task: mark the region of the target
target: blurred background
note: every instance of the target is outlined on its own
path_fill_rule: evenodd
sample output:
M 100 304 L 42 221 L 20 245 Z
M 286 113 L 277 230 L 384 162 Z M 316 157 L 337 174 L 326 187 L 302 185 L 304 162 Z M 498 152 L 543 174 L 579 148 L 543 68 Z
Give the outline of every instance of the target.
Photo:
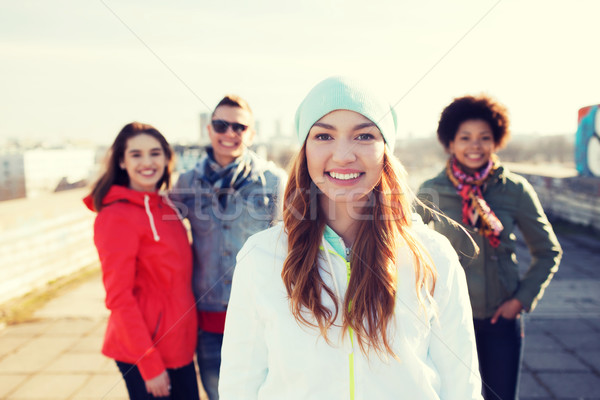
M 600 220 L 600 114 L 594 106 L 600 103 L 598 19 L 600 4 L 597 0 L 557 1 L 540 0 L 372 1 L 313 0 L 290 2 L 267 0 L 245 1 L 72 0 L 0 2 L 0 324 L 28 320 L 17 316 L 14 303 L 82 271 L 97 271 L 98 261 L 92 238 L 93 215 L 81 202 L 100 171 L 107 147 L 125 124 L 136 121 L 152 124 L 164 134 L 177 153 L 178 172 L 193 167 L 208 141 L 206 129 L 212 109 L 227 92 L 245 97 L 255 113 L 257 136 L 252 149 L 285 168 L 297 147 L 293 126 L 295 109 L 312 86 L 329 75 L 355 75 L 379 88 L 394 106 L 400 118 L 396 154 L 407 168 L 413 189 L 440 170 L 447 157 L 434 135 L 441 110 L 456 97 L 485 92 L 509 107 L 513 140 L 498 154 L 509 168 L 524 175 L 533 184 L 551 220 L 578 236 L 571 249 L 597 249 Z M 20 381 L 14 384 L 13 370 L 22 359 L 20 346 L 0 348 L 0 395 L 31 386 Z M 580 274 L 576 278 L 591 284 L 589 290 L 566 289 L 562 295 L 598 293 L 600 276 Z M 595 347 L 596 361 L 588 363 L 591 389 L 600 382 L 600 348 Z M 593 306 L 590 312 L 597 322 L 600 300 L 596 294 L 586 303 L 580 299 L 571 304 Z M 98 300 L 94 307 L 102 308 L 102 287 L 96 286 Z M 600 326 L 585 322 L 597 339 Z M 591 258 L 573 265 L 597 265 Z M 35 371 L 40 360 L 30 361 Z M 90 352 L 100 357 L 96 346 Z

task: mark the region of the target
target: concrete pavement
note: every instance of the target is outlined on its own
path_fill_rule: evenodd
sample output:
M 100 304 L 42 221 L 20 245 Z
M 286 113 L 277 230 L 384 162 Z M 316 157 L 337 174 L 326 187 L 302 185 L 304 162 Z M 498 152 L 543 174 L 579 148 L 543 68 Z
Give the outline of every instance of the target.
M 520 400 L 539 399 L 587 399 L 600 399 L 600 238 L 568 226 L 557 227 L 557 234 L 564 251 L 563 259 L 559 270 L 546 290 L 545 296 L 534 311 L 526 316 L 524 359 L 520 391 Z M 523 243 L 520 241 L 519 262 L 526 265 L 530 258 Z
M 80 285 L 48 303 L 34 314 L 35 321 L 7 327 L 0 334 L 0 398 L 6 399 L 128 399 L 124 384 L 113 361 L 101 355 L 100 351 L 108 314 L 103 303 L 104 293 L 99 274 L 97 274 Z
M 0 332 L 0 399 L 127 399 L 125 387 L 114 362 L 99 354 L 107 316 L 103 301 L 104 292 L 98 274 L 63 295 L 49 302 L 35 313 L 34 321 L 4 328 Z M 564 249 L 563 263 L 536 310 L 526 317 L 526 332 L 523 371 L 520 390 L 520 400 L 543 399 L 600 399 L 600 239 L 573 229 L 558 234 Z M 529 257 L 523 244 L 519 252 L 521 263 L 526 264 Z

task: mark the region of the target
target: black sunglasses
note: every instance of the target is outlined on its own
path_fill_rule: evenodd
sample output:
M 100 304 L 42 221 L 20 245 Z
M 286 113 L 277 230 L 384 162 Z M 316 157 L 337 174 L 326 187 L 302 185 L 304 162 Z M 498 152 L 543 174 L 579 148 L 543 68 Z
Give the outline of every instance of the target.
M 212 120 L 211 123 L 213 128 L 216 133 L 222 134 L 226 132 L 229 126 L 231 126 L 233 131 L 237 134 L 243 133 L 249 126 L 234 122 L 233 123 L 223 120 Z

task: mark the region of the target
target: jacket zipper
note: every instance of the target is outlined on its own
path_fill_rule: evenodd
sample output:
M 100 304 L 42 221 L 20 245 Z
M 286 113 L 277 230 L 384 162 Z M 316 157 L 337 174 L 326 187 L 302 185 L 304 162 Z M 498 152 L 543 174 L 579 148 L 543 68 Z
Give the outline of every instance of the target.
M 355 396 L 355 382 L 354 359 L 354 348 L 353 333 L 353 329 L 349 326 L 349 335 L 351 343 L 352 350 L 349 356 L 349 363 L 350 385 L 350 399 L 354 400 Z M 349 282 L 351 273 L 351 269 L 350 262 L 346 260 L 347 278 L 347 285 Z M 350 310 L 352 305 L 350 300 L 348 309 Z M 346 249 L 347 253 L 349 253 L 349 249 Z
M 349 334 L 351 345 L 352 350 L 349 354 L 349 384 L 350 400 L 355 400 L 355 380 L 354 357 L 354 349 L 353 330 L 350 326 L 349 330 Z M 345 257 L 344 261 L 346 266 L 347 274 L 347 285 L 349 284 L 351 273 L 351 267 L 349 259 L 351 249 L 346 247 L 344 242 L 342 238 L 339 238 L 340 242 L 342 246 L 345 250 Z M 348 309 L 350 310 L 352 305 L 350 300 Z M 340 255 L 334 252 L 337 255 L 342 258 Z

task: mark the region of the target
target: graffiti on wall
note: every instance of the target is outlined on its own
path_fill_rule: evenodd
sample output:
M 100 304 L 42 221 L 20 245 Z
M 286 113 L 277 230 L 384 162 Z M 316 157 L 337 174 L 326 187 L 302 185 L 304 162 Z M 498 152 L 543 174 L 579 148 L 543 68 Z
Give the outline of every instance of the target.
M 594 105 L 581 108 L 578 115 L 578 127 L 575 140 L 575 157 L 576 169 L 581 176 L 593 176 L 600 177 L 600 118 L 599 105 Z

